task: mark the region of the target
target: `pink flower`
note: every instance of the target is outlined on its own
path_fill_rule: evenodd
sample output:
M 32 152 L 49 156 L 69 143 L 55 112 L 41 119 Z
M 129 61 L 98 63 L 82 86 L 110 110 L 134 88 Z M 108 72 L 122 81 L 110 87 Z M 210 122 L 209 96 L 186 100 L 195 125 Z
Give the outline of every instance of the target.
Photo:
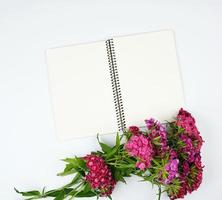
M 152 158 L 153 151 L 151 143 L 147 137 L 144 135 L 140 134 L 138 135 L 133 135 L 125 145 L 125 148 L 130 156 L 135 157 L 139 160 L 138 161 L 136 164 L 136 167 L 142 170 L 143 170 L 146 168 L 150 167 Z
M 173 159 L 171 160 L 165 165 L 165 169 L 168 174 L 168 176 L 166 180 L 164 180 L 165 185 L 166 184 L 169 184 L 174 178 L 178 177 L 178 168 L 179 160 L 177 159 Z
M 172 149 L 170 149 L 170 159 L 174 159 L 177 158 L 178 155 L 176 151 Z
M 86 180 L 94 190 L 95 188 L 101 192 L 101 196 L 107 196 L 111 195 L 112 192 L 116 183 L 117 182 L 113 179 L 111 171 L 106 164 L 104 160 L 100 157 L 96 155 L 91 154 L 84 157 L 84 160 L 86 160 L 86 166 L 89 170 L 88 174 L 85 176 Z
M 136 165 L 136 167 L 140 169 L 140 170 L 144 170 L 146 167 L 145 163 L 141 162 L 137 162 Z

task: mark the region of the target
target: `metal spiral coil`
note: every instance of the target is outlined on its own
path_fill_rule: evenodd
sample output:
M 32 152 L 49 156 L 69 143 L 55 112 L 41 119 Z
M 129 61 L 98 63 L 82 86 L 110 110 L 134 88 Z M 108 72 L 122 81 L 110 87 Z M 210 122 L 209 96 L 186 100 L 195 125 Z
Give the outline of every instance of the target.
M 113 39 L 110 39 L 106 40 L 106 45 L 108 60 L 110 73 L 111 81 L 112 88 L 114 101 L 116 114 L 118 127 L 119 131 L 124 131 L 126 128 L 126 124 L 125 120 L 123 102 L 121 92 L 120 83 L 117 66 L 116 57 L 115 52 Z

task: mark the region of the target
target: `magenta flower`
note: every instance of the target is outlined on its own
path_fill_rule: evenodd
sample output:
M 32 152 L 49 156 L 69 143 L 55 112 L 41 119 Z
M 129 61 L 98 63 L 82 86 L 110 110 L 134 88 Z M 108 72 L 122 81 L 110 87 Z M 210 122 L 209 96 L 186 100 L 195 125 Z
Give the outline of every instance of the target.
M 149 118 L 151 119 L 145 120 L 145 121 L 147 128 L 150 129 L 154 126 L 156 122 L 155 121 L 153 118 Z
M 181 175 L 181 177 L 185 178 L 189 173 L 190 171 L 190 167 L 188 162 L 186 160 L 182 165 L 182 169 L 183 171 Z
M 166 127 L 164 125 L 157 121 L 152 118 L 148 119 L 150 120 L 145 120 L 146 125 L 149 131 L 149 135 L 148 135 L 150 139 L 154 145 L 154 154 L 157 155 L 164 155 L 169 149 L 168 145 L 167 144 L 167 136 Z M 159 145 L 155 145 L 157 144 L 155 142 L 159 143 Z
M 190 113 L 184 110 L 182 109 L 184 108 L 181 108 L 177 116 L 177 125 L 180 126 L 186 130 L 186 132 L 191 133 L 192 133 L 193 129 L 197 128 L 195 126 L 195 120 L 191 115 Z
M 136 167 L 142 170 L 143 170 L 150 167 L 152 158 L 153 151 L 151 143 L 147 137 L 144 135 L 140 134 L 138 135 L 133 135 L 125 145 L 125 148 L 130 156 L 134 157 L 139 160 L 138 161 L 136 164 Z
M 181 108 L 177 116 L 177 120 L 176 122 L 177 126 L 182 127 L 188 135 L 188 136 L 192 138 L 192 139 L 197 141 L 197 150 L 200 150 L 201 146 L 202 146 L 203 140 L 196 126 L 195 121 L 195 120 L 190 113 L 186 111 Z
M 190 137 L 184 134 L 182 134 L 179 139 L 182 141 L 183 141 L 184 145 L 185 146 L 180 149 L 181 153 L 185 153 L 183 154 L 187 156 L 187 161 L 191 163 L 192 162 L 195 160 L 195 156 L 197 152 L 195 146 L 194 148 L 193 142 Z
M 177 149 L 177 154 L 179 155 L 183 155 L 182 157 L 182 161 L 180 162 L 181 170 L 178 177 L 181 183 L 180 188 L 177 194 L 171 194 L 169 195 L 171 200 L 182 198 L 188 193 L 190 193 L 198 189 L 202 181 L 203 168 L 201 160 L 200 152 L 201 146 L 202 148 L 203 141 L 197 128 L 195 122 L 195 120 L 190 113 L 186 111 L 181 108 L 177 116 L 177 119 L 175 123 L 177 126 L 183 128 L 183 131 L 178 134 L 178 143 L 179 145 Z M 182 144 L 181 146 L 181 142 L 182 140 Z
M 171 183 L 174 178 L 178 177 L 179 173 L 178 175 L 178 170 L 179 160 L 177 159 L 173 159 L 171 160 L 165 165 L 165 169 L 168 174 L 168 176 L 166 180 L 164 180 L 164 183 L 167 184 Z

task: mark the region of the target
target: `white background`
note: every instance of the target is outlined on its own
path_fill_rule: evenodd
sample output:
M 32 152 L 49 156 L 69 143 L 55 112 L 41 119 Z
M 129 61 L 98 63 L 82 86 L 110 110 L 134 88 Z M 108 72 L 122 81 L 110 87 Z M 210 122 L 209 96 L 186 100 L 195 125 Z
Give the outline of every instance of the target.
M 172 28 L 175 32 L 179 59 L 181 67 L 187 104 L 186 108 L 190 110 L 197 119 L 198 126 L 205 141 L 202 154 L 205 166 L 203 183 L 198 191 L 186 197 L 186 199 L 204 200 L 213 199 L 217 200 L 221 199 L 222 141 L 222 50 L 222 3 L 214 1 L 166 1 L 155 0 L 151 1 L 145 0 L 126 1 L 118 0 L 42 0 L 0 0 L 0 136 L 0 200 L 16 200 L 21 199 L 13 190 L 14 186 L 20 189 L 25 190 L 47 186 L 51 188 L 62 184 L 67 180 L 54 175 L 63 169 L 63 163 L 59 159 L 76 154 L 80 156 L 98 148 L 95 137 L 62 143 L 57 142 L 54 131 L 52 112 L 48 90 L 47 73 L 45 58 L 45 52 L 47 48 L 78 43 L 100 40 L 112 36 L 151 31 Z M 156 188 L 152 190 L 149 183 L 136 183 L 133 177 L 127 185 L 119 185 L 116 189 L 113 196 L 113 200 L 132 199 L 144 200 L 155 198 Z M 112 136 L 105 136 L 103 141 L 111 141 Z M 86 115 L 86 126 L 88 119 Z

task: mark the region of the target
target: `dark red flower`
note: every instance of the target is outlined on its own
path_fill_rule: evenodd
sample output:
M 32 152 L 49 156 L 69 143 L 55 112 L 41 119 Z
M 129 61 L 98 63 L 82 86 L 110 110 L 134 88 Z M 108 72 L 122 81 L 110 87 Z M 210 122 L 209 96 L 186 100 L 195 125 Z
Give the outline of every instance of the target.
M 130 126 L 129 129 L 130 132 L 134 134 L 138 134 L 139 132 L 139 128 L 136 126 Z
M 90 154 L 92 155 L 87 155 L 87 156 L 83 158 L 86 160 L 86 165 L 89 170 L 88 174 L 85 176 L 86 180 L 91 186 L 94 189 L 99 191 L 100 192 L 100 196 L 107 196 L 111 195 L 115 185 L 116 185 L 116 181 L 113 179 L 111 171 L 106 164 L 104 160 L 100 156 L 94 155 Z

